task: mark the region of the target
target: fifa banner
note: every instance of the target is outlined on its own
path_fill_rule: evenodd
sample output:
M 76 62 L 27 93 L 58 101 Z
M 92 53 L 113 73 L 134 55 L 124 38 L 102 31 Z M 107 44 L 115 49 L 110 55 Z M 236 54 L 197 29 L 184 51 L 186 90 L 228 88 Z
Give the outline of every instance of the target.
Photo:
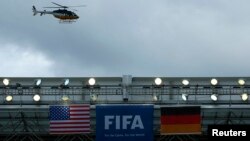
M 96 108 L 96 141 L 153 141 L 153 105 L 97 105 Z
M 186 134 L 201 134 L 201 117 L 200 113 L 201 109 L 200 106 L 184 106 L 182 107 L 161 107 L 161 134 L 164 135 L 164 134 L 167 135 Z

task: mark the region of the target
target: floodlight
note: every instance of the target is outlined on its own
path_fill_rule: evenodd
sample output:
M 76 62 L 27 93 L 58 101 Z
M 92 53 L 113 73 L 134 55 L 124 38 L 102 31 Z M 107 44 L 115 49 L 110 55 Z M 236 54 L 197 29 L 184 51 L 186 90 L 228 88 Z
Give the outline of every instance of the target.
M 218 84 L 218 80 L 214 78 L 212 79 L 211 80 L 211 84 L 213 85 L 217 85 Z
M 183 101 L 187 101 L 188 99 L 188 94 L 182 94 L 182 99 Z
M 243 101 L 244 101 L 248 100 L 248 94 L 247 93 L 243 93 L 242 95 L 241 93 L 241 97 Z
M 67 86 L 69 83 L 69 79 L 65 79 L 64 82 L 64 86 Z
M 153 98 L 153 101 L 158 101 L 158 97 L 155 93 L 152 98 Z
M 35 83 L 36 87 L 37 86 L 41 85 L 42 80 L 41 79 L 37 79 Z
M 162 83 L 162 79 L 160 78 L 156 78 L 155 81 L 156 86 L 157 85 L 161 85 Z
M 6 86 L 8 86 L 10 82 L 10 80 L 5 78 L 4 80 L 3 78 L 3 84 Z
M 96 94 L 91 94 L 90 97 L 92 101 L 96 101 L 98 97 Z
M 94 84 L 95 86 L 96 80 L 94 78 L 90 78 L 88 81 L 89 85 L 93 86 Z
M 23 94 L 23 89 L 22 88 L 18 88 L 18 94 L 21 95 Z
M 40 97 L 41 98 L 39 94 L 37 94 L 33 96 L 33 100 L 37 102 L 40 101 Z
M 218 99 L 218 94 L 213 94 L 212 93 L 211 98 L 213 101 L 217 101 Z
M 64 97 L 63 95 L 61 99 L 64 101 L 67 101 L 71 99 L 67 96 L 65 94 Z
M 185 78 L 182 82 L 182 84 L 186 86 L 187 85 L 189 85 L 189 81 L 186 79 Z
M 7 95 L 5 99 L 8 103 L 9 102 L 12 101 L 13 97 L 11 95 Z
M 243 79 L 239 79 L 238 82 L 239 85 L 245 85 L 245 80 Z

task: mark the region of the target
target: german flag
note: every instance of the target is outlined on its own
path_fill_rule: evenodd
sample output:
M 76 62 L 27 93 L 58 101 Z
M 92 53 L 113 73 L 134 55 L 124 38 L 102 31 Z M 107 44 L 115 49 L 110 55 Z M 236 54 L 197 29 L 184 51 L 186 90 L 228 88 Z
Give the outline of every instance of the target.
M 161 107 L 161 134 L 201 134 L 201 121 L 200 110 L 200 106 L 186 106 L 184 107 Z

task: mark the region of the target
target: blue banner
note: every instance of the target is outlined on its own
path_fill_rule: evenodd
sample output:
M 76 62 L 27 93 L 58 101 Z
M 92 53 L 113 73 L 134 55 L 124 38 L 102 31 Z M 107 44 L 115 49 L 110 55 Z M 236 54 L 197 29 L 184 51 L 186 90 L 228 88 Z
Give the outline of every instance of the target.
M 99 105 L 97 106 L 96 107 L 96 141 L 153 141 L 153 105 Z

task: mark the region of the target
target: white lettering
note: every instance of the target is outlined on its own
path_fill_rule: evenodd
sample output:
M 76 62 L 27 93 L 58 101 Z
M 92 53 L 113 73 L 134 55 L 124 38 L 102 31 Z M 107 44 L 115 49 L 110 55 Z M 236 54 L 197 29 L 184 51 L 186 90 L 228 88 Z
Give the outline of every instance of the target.
M 139 115 L 136 115 L 134 119 L 132 124 L 131 129 L 139 128 L 140 129 L 144 129 L 144 128 L 143 124 Z
M 116 128 L 117 130 L 120 129 L 120 116 L 116 116 Z
M 215 133 L 217 137 L 218 135 L 218 129 L 212 129 L 212 136 L 215 136 Z
M 113 122 L 109 120 L 114 119 L 114 116 L 105 116 L 105 130 L 109 130 L 109 128 L 112 123 Z
M 246 136 L 246 131 L 242 131 L 242 136 Z
M 231 129 L 228 131 L 220 131 L 217 129 L 212 129 L 212 136 L 246 136 L 246 131 L 234 131 Z
M 105 130 L 109 130 L 111 128 L 115 128 L 116 130 L 125 129 L 123 130 L 131 129 L 132 129 L 132 130 L 137 128 L 140 129 L 144 129 L 144 126 L 142 121 L 140 115 L 135 115 L 134 117 L 131 115 L 122 115 L 124 116 L 116 115 L 108 115 L 103 117 L 105 118 L 104 120 L 105 124 L 104 122 L 104 128 Z
M 131 117 L 133 116 L 123 116 L 123 120 L 122 118 L 123 124 L 123 129 L 127 129 L 127 125 L 131 123 L 132 122 L 128 120 L 133 118 Z

